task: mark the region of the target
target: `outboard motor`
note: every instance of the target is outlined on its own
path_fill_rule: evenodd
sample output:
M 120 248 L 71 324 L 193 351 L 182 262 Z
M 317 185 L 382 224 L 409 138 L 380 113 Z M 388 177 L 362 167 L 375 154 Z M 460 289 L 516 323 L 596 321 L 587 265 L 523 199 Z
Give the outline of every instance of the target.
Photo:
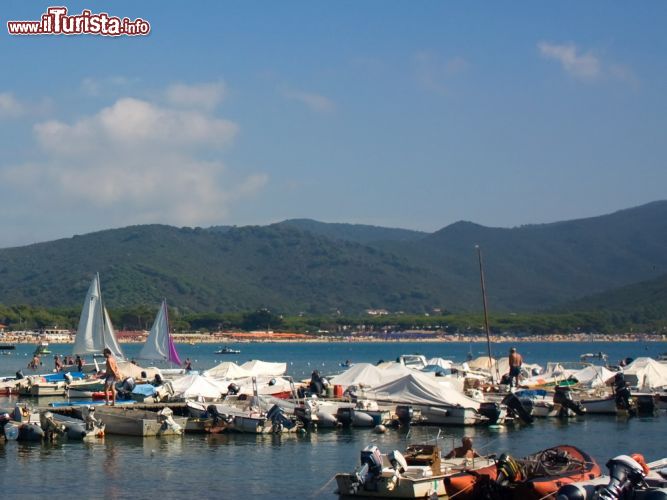
M 354 494 L 361 487 L 381 475 L 382 467 L 382 456 L 378 447 L 374 445 L 370 445 L 361 450 L 361 465 L 355 472 L 355 482 L 353 486 Z
M 574 411 L 578 415 L 584 415 L 586 411 L 582 404 L 573 400 L 571 393 L 570 388 L 566 386 L 556 386 L 553 400 L 554 404 L 558 404 L 566 410 L 561 412 L 560 416 L 567 416 L 567 409 Z
M 266 414 L 266 418 L 272 422 L 272 431 L 275 433 L 280 433 L 285 429 L 289 430 L 296 426 L 296 423 L 287 417 L 281 407 L 277 405 L 273 405 Z
M 630 411 L 634 409 L 630 391 L 625 380 L 624 374 L 622 372 L 618 372 L 614 377 L 613 385 L 616 408 L 619 410 L 625 410 Z
M 502 401 L 502 404 L 506 405 L 511 412 L 525 423 L 531 423 L 535 420 L 532 414 L 532 400 L 528 398 L 519 399 L 514 393 L 508 393 Z
M 337 420 L 345 427 L 350 427 L 353 423 L 355 411 L 354 408 L 348 408 L 350 407 L 344 408 L 342 407 L 337 409 L 336 416 Z
M 397 472 L 402 473 L 406 471 L 408 467 L 407 461 L 403 455 L 399 451 L 395 450 L 388 455 L 388 459 L 391 464 Z
M 503 485 L 514 482 L 521 479 L 522 475 L 521 470 L 521 466 L 514 458 L 507 454 L 503 453 L 499 458 L 496 464 L 497 473 L 496 484 Z
M 70 372 L 66 372 L 65 374 L 64 372 L 64 377 L 65 381 L 69 384 L 73 381 L 73 377 Z
M 495 424 L 498 420 L 502 413 L 502 411 L 499 404 L 494 402 L 482 402 L 479 408 L 478 413 L 488 418 L 489 420 L 488 424 Z
M 407 405 L 397 405 L 395 410 L 397 418 L 401 426 L 409 426 L 412 421 L 414 415 L 414 411 L 412 407 Z
M 609 469 L 610 481 L 608 485 L 599 490 L 598 497 L 602 500 L 615 500 L 624 497 L 625 494 L 641 484 L 645 476 L 644 470 L 638 462 L 626 455 L 620 455 L 607 462 L 607 468 Z
M 132 392 L 136 386 L 135 380 L 131 377 L 127 377 L 120 383 L 116 384 L 116 389 L 118 393 L 119 399 L 129 399 Z
M 240 391 L 240 387 L 235 383 L 231 383 L 228 387 L 228 395 L 238 395 Z
M 15 375 L 17 380 L 24 379 L 25 377 L 22 371 L 23 370 L 18 370 Z
M 213 418 L 214 422 L 216 425 L 222 422 L 228 424 L 233 421 L 233 416 L 220 413 L 217 409 L 216 405 L 209 405 L 206 410 L 206 413 Z
M 175 433 L 182 433 L 183 429 L 181 425 L 176 422 L 173 418 L 173 412 L 170 408 L 166 407 L 157 413 L 157 420 L 161 425 L 161 432 L 164 432 L 170 430 Z
M 54 441 L 56 438 L 65 434 L 65 426 L 56 422 L 51 412 L 47 411 L 40 413 L 40 424 L 45 436 L 48 441 Z

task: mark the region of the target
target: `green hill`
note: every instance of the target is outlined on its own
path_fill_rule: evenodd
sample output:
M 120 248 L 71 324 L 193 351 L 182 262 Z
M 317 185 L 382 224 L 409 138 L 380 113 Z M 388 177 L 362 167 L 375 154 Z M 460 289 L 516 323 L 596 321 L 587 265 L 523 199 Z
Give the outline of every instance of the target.
M 371 226 L 321 223 L 308 220 L 293 220 L 267 226 L 196 228 L 180 228 L 158 225 L 136 226 L 99 232 L 23 247 L 0 250 L 0 303 L 56 307 L 79 307 L 94 271 L 100 272 L 106 301 L 112 308 L 156 303 L 166 296 L 171 305 L 186 311 L 237 311 L 266 307 L 285 313 L 358 313 L 368 308 L 423 313 L 435 307 L 455 311 L 480 311 L 481 305 L 475 244 L 482 246 L 491 311 L 526 311 L 547 310 L 576 299 L 667 274 L 667 202 L 662 201 L 594 218 L 506 229 L 485 227 L 467 222 L 455 223 L 432 234 Z
M 325 223 L 309 219 L 289 219 L 278 224 L 281 225 L 291 227 L 317 234 L 332 239 L 349 241 L 363 244 L 367 244 L 388 241 L 415 241 L 420 240 L 428 235 L 428 233 L 404 229 L 379 227 L 377 226 L 354 224 L 332 223 Z
M 209 311 L 247 310 L 266 306 L 287 312 L 329 312 L 339 309 L 356 312 L 371 307 L 407 307 L 416 311 L 438 294 L 426 269 L 417 267 L 400 258 L 373 248 L 346 241 L 334 241 L 313 234 L 282 226 L 232 228 L 224 232 L 151 225 L 111 230 L 18 248 L 0 250 L 0 302 L 7 304 L 26 303 L 50 307 L 78 305 L 82 301 L 93 272 L 100 272 L 105 299 L 111 307 L 121 307 L 156 302 L 166 296 L 172 305 L 188 310 Z
M 415 243 L 404 244 L 390 243 L 383 245 L 383 249 L 402 255 L 438 270 L 442 278 L 458 289 L 465 291 L 478 282 L 477 260 L 473 258 L 475 245 L 479 244 L 483 252 L 491 308 L 502 310 L 545 310 L 558 303 L 568 302 L 574 299 L 640 281 L 651 279 L 667 272 L 667 202 L 657 202 L 604 216 L 542 225 L 531 225 L 508 229 L 500 228 L 489 228 L 466 222 L 460 222 L 447 227 Z

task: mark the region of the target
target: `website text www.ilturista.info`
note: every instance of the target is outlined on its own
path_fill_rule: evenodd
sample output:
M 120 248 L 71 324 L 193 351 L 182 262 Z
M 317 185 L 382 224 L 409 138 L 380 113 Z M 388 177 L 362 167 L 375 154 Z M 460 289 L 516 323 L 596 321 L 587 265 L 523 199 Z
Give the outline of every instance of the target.
M 140 18 L 132 20 L 126 17 L 120 18 L 103 12 L 94 14 L 89 10 L 83 10 L 80 14 L 68 15 L 67 7 L 49 7 L 39 20 L 7 21 L 7 27 L 9 35 L 75 35 L 84 34 L 108 36 L 144 36 L 150 33 L 151 27 L 149 22 Z

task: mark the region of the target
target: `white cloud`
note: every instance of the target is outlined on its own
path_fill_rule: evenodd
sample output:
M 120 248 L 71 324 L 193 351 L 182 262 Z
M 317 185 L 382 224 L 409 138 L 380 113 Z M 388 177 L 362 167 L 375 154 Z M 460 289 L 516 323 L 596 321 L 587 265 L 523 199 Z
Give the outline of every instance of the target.
M 558 61 L 566 72 L 575 78 L 584 81 L 592 81 L 598 78 L 602 75 L 602 65 L 599 59 L 591 51 L 583 52 L 573 43 L 560 44 L 555 44 L 547 42 L 538 42 L 538 49 L 542 57 Z
M 284 89 L 282 92 L 283 97 L 289 100 L 293 100 L 301 103 L 307 106 L 312 111 L 320 113 L 324 113 L 333 112 L 335 109 L 335 105 L 333 101 L 325 96 L 314 93 L 291 89 Z
M 603 60 L 601 56 L 589 50 L 585 51 L 572 43 L 557 44 L 543 41 L 537 44 L 538 51 L 543 58 L 558 61 L 565 72 L 577 80 L 589 83 L 606 80 L 614 80 L 628 84 L 634 87 L 639 86 L 639 79 L 629 66 Z
M 166 96 L 169 103 L 176 106 L 193 107 L 206 110 L 214 110 L 226 95 L 226 88 L 223 82 L 209 83 L 193 85 L 177 84 L 171 85 L 166 91 Z
M 5 118 L 14 118 L 22 115 L 25 110 L 23 105 L 16 99 L 12 93 L 8 92 L 0 93 L 0 119 Z
M 45 158 L 0 169 L 0 181 L 18 198 L 48 200 L 45 216 L 67 221 L 70 226 L 85 219 L 96 228 L 142 223 L 161 223 L 181 225 L 203 225 L 218 224 L 225 219 L 233 202 L 255 194 L 266 185 L 269 177 L 260 173 L 241 174 L 230 172 L 219 158 L 223 149 L 232 142 L 238 131 L 238 125 L 202 110 L 166 106 L 134 98 L 122 98 L 95 113 L 71 122 L 52 120 L 38 123 L 33 127 L 35 140 Z M 39 202 L 34 205 L 35 212 L 46 209 Z
M 95 97 L 112 92 L 116 93 L 121 90 L 125 90 L 130 86 L 140 81 L 138 78 L 132 78 L 120 75 L 114 75 L 116 76 L 98 77 L 87 77 L 82 80 L 81 87 L 84 92 L 89 95 Z
M 428 51 L 421 51 L 414 54 L 414 59 L 416 66 L 416 77 L 418 82 L 424 89 L 441 94 L 446 94 L 448 91 L 448 83 L 450 79 L 456 75 L 464 72 L 469 68 L 470 64 L 462 57 L 453 57 L 443 62 L 435 53 Z

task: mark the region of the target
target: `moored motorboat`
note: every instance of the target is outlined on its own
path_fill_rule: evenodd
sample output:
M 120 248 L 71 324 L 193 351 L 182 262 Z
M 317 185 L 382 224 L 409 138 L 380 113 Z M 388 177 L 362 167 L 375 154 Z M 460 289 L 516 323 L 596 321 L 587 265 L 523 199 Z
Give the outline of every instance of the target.
M 104 437 L 105 433 L 105 424 L 95 417 L 94 408 L 90 407 L 84 420 L 68 416 L 55 413 L 52 414 L 54 420 L 64 426 L 68 439 L 79 440 Z
M 408 446 L 404 454 L 396 450 L 388 454 L 382 454 L 377 446 L 371 445 L 361 450 L 361 464 L 351 473 L 336 473 L 337 493 L 342 496 L 388 498 L 424 498 L 441 497 L 447 494 L 445 486 L 445 477 L 461 470 L 472 470 L 491 465 L 493 460 L 481 457 L 470 459 L 463 458 L 443 459 L 438 446 L 430 444 L 414 444 Z
M 159 412 L 146 411 L 122 406 L 101 406 L 96 408 L 96 417 L 103 421 L 106 427 L 105 432 L 109 434 L 137 436 L 157 436 L 180 435 L 184 432 L 188 417 L 175 416 L 167 406 Z M 88 410 L 85 406 L 80 414 L 85 418 Z
M 601 469 L 590 455 L 571 445 L 561 445 L 538 452 L 519 460 L 505 454 L 501 455 L 496 464 L 473 472 L 461 472 L 445 478 L 447 493 L 451 497 L 455 496 L 460 499 L 491 498 L 534 499 L 542 499 L 556 493 L 562 485 L 584 480 L 593 479 L 601 475 Z
M 240 350 L 231 348 L 227 346 L 224 347 L 216 351 L 215 350 L 215 354 L 240 354 L 241 352 Z

